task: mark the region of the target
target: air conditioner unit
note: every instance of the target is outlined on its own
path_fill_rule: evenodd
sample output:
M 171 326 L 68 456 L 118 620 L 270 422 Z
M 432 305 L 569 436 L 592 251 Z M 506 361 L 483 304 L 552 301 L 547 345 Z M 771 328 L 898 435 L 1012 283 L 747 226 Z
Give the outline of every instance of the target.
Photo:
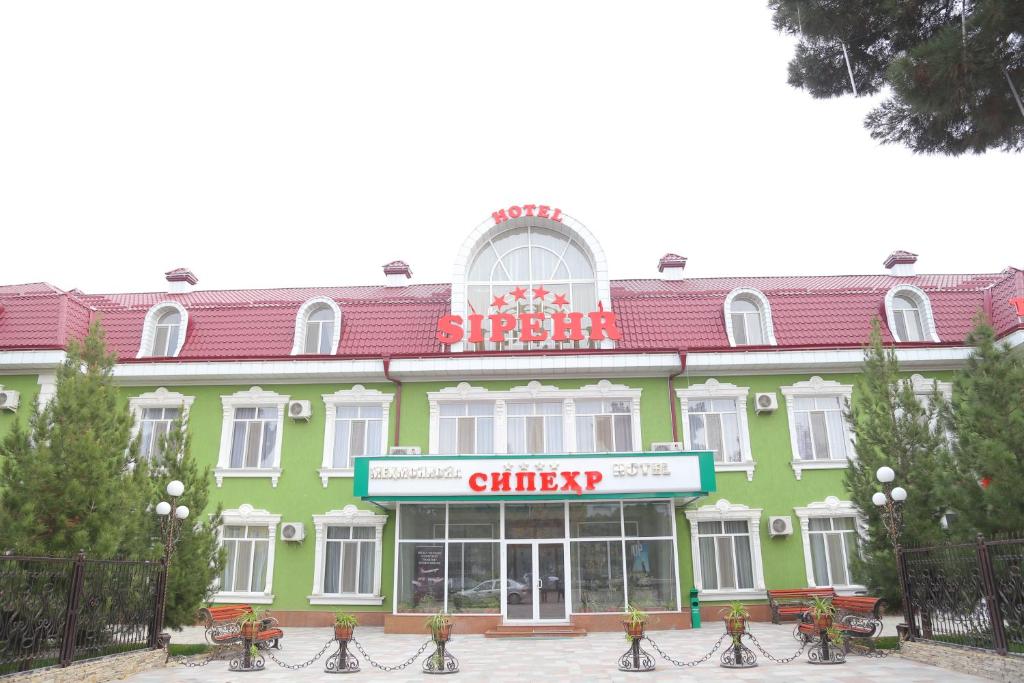
M 755 393 L 755 409 L 757 414 L 765 412 L 773 412 L 778 409 L 778 402 L 776 394 L 773 392 Z
M 288 416 L 294 420 L 303 420 L 308 421 L 312 415 L 311 402 L 308 400 L 291 400 L 288 405 Z
M 304 538 L 304 525 L 300 522 L 294 522 L 292 523 L 283 523 L 281 529 L 281 540 L 288 542 L 301 542 Z
M 14 411 L 19 407 L 20 395 L 17 391 L 6 389 L 6 390 L 0 387 L 0 409 Z
M 790 516 L 769 516 L 769 533 L 771 537 L 780 536 L 787 536 L 793 533 L 792 521 Z
M 682 442 L 653 442 L 651 445 L 651 451 L 654 452 L 665 451 L 676 452 L 685 450 Z
M 421 455 L 421 451 L 420 447 L 414 446 L 393 446 L 389 448 L 389 455 L 401 455 L 408 456 Z

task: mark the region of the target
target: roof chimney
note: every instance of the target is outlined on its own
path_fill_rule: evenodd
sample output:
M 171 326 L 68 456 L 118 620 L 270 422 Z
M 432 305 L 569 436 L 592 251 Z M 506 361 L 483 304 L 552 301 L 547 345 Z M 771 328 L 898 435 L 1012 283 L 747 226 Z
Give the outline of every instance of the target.
M 177 268 L 165 273 L 166 279 L 169 284 L 169 293 L 185 293 L 191 291 L 192 287 L 198 282 L 198 278 L 188 268 Z
M 658 261 L 658 271 L 663 274 L 663 278 L 671 280 L 679 280 L 683 278 L 683 274 L 687 261 L 686 257 L 671 253 L 667 253 Z
M 384 265 L 383 268 L 385 274 L 388 287 L 398 287 L 408 285 L 406 281 L 412 277 L 412 273 L 409 265 L 402 260 L 397 260 Z
M 906 251 L 896 250 L 889 255 L 884 262 L 884 266 L 887 270 L 889 275 L 896 276 L 913 276 L 915 273 L 914 268 L 918 255 Z

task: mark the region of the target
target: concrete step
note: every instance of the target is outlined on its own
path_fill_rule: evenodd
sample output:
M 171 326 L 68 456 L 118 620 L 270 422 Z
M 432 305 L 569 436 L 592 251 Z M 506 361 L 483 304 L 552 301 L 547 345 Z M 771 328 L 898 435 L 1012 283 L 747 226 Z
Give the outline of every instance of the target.
M 484 636 L 488 638 L 561 638 L 582 637 L 587 635 L 587 630 L 571 624 L 558 624 L 556 625 L 500 625 L 485 632 Z

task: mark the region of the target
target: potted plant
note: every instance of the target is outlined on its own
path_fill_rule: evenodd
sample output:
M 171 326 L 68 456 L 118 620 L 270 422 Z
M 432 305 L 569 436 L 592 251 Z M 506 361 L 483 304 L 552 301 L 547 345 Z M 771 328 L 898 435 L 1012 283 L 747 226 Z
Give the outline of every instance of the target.
M 644 638 L 645 626 L 648 615 L 644 612 L 631 605 L 626 605 L 627 618 L 623 623 L 627 636 L 627 640 L 633 640 Z
M 433 615 L 427 620 L 426 625 L 431 632 L 434 642 L 439 643 L 443 643 L 449 640 L 452 627 L 452 623 L 447 614 L 439 613 Z
M 830 644 L 840 648 L 843 648 L 844 638 L 841 630 L 832 624 L 825 631 L 826 636 Z
M 745 631 L 746 622 L 750 616 L 748 611 L 742 603 L 734 600 L 724 612 L 724 618 L 728 633 L 733 636 L 742 635 Z
M 264 617 L 264 612 L 258 612 L 254 610 L 242 615 L 239 619 L 240 631 L 243 638 L 254 640 L 261 629 Z
M 334 635 L 335 639 L 339 641 L 348 641 L 352 639 L 353 631 L 358 622 L 356 616 L 341 612 L 337 612 L 335 616 Z
M 815 625 L 817 629 L 825 630 L 832 626 L 833 621 L 836 614 L 836 609 L 833 605 L 830 599 L 822 597 L 814 597 L 810 606 L 809 611 Z

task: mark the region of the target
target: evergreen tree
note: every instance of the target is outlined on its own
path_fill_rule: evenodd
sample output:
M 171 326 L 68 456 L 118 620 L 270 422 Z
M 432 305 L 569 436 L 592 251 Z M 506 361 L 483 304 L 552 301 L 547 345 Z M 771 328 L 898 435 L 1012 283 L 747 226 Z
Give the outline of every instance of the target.
M 111 375 L 116 358 L 106 352 L 104 333 L 96 321 L 82 342 L 69 342 L 66 362 L 57 371 L 55 395 L 45 408 L 33 411 L 28 429 L 16 424 L 0 446 L 0 548 L 27 554 L 69 556 L 81 550 L 96 558 L 135 557 L 150 544 L 147 507 L 152 499 L 152 485 L 145 466 L 133 467 L 134 450 L 131 446 L 132 417 L 119 396 Z
M 889 97 L 867 116 L 865 124 L 876 140 L 904 145 L 915 151 L 958 155 L 968 151 L 977 153 L 996 148 L 1020 151 L 1024 148 L 1024 6 L 1020 0 L 923 0 L 912 2 L 889 0 L 769 0 L 776 28 L 799 37 L 796 53 L 789 66 L 789 83 L 821 99 L 855 92 L 859 95 L 875 94 L 888 87 Z
M 873 321 L 869 347 L 865 351 L 864 369 L 857 381 L 857 400 L 849 409 L 847 417 L 856 438 L 856 459 L 852 460 L 845 478 L 850 497 L 868 523 L 868 537 L 863 546 L 863 561 L 854 560 L 854 577 L 893 606 L 900 605 L 900 593 L 893 548 L 882 521 L 880 509 L 871 502 L 872 495 L 882 489 L 875 472 L 883 465 L 891 467 L 896 473 L 896 483 L 908 490 L 908 498 L 902 509 L 905 525 L 901 539 L 903 544 L 918 544 L 942 541 L 943 535 L 939 520 L 947 508 L 944 491 L 938 481 L 938 464 L 946 447 L 945 433 L 935 425 L 943 400 L 936 389 L 928 401 L 921 402 L 909 380 L 900 379 L 895 351 L 883 347 L 878 318 Z
M 1024 423 L 1024 358 L 996 340 L 994 331 L 982 317 L 966 341 L 974 348 L 965 369 L 958 374 L 955 383 L 954 398 L 943 414 L 946 427 L 956 435 L 945 470 L 947 486 L 952 496 L 952 510 L 957 513 L 956 524 L 968 531 L 989 535 L 1024 531 Z

